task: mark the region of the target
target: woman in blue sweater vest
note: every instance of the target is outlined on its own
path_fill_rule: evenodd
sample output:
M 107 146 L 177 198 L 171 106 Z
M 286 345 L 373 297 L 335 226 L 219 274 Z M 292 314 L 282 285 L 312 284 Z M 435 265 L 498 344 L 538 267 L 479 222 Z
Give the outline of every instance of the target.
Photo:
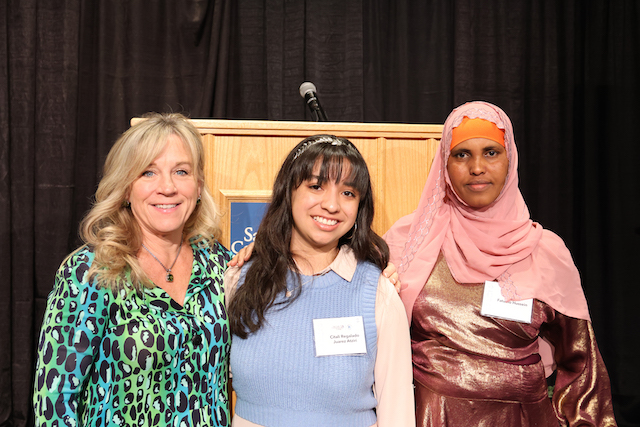
M 230 268 L 225 275 L 228 311 L 232 334 L 231 367 L 237 400 L 233 426 L 323 426 L 332 425 L 362 427 L 415 426 L 410 340 L 404 308 L 392 284 L 380 272 L 388 263 L 388 246 L 371 228 L 374 213 L 372 192 L 369 174 L 364 158 L 350 141 L 330 135 L 317 135 L 305 139 L 290 152 L 280 170 L 274 184 L 271 203 L 257 233 L 252 260 L 241 268 Z

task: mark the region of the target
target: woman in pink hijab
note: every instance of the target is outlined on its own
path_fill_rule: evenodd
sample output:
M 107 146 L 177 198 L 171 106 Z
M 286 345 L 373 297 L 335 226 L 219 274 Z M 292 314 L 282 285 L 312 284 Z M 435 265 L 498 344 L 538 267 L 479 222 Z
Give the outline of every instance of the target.
M 567 248 L 558 236 L 532 221 L 518 186 L 517 165 L 518 159 L 511 121 L 500 108 L 486 102 L 470 102 L 455 109 L 446 120 L 439 152 L 434 161 L 418 207 L 415 212 L 399 220 L 384 236 L 391 250 L 391 260 L 397 267 L 404 287 L 400 294 L 406 309 L 411 328 L 418 426 L 426 426 L 611 426 L 615 426 L 608 375 L 597 346 L 578 272 Z M 543 364 L 539 355 L 539 336 L 553 345 L 557 374 L 553 397 L 549 400 Z

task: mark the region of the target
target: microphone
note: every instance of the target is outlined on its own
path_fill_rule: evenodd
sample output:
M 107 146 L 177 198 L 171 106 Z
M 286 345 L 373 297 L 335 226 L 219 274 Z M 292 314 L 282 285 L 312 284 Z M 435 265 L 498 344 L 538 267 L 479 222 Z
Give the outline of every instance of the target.
M 316 121 L 328 121 L 327 117 L 318 99 L 316 92 L 316 88 L 314 84 L 310 82 L 305 82 L 300 85 L 299 91 L 301 96 L 305 99 L 308 106 L 312 113 L 316 117 Z

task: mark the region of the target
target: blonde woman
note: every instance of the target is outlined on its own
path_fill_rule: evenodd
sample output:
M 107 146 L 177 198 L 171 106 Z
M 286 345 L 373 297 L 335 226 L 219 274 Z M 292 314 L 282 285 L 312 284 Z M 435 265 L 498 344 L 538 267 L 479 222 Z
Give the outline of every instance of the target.
M 119 138 L 108 155 L 93 207 L 81 224 L 80 234 L 85 243 L 64 261 L 56 274 L 54 288 L 49 296 L 39 340 L 34 392 L 34 406 L 37 425 L 158 425 L 227 426 L 229 421 L 227 391 L 229 337 L 221 277 L 230 253 L 214 239 L 218 234 L 218 213 L 211 195 L 204 184 L 203 146 L 197 129 L 179 114 L 153 114 L 128 130 Z

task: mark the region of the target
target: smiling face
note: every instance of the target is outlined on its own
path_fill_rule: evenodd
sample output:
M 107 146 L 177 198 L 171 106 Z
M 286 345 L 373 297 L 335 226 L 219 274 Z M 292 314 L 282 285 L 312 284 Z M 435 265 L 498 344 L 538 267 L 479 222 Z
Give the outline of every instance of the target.
M 483 138 L 472 138 L 458 144 L 451 151 L 447 164 L 447 169 L 453 189 L 460 199 L 472 208 L 481 209 L 487 207 L 496 200 L 505 184 L 509 165 L 505 147 L 495 141 Z
M 153 237 L 180 239 L 185 224 L 195 209 L 200 190 L 200 185 L 195 175 L 192 159 L 183 142 L 177 135 L 172 134 L 168 139 L 165 147 L 161 154 L 155 159 L 133 183 L 130 190 L 129 197 L 132 212 L 142 230 L 143 241 Z
M 327 179 L 319 185 L 320 161 L 315 164 L 312 177 L 304 181 L 292 192 L 291 197 L 292 214 L 294 223 L 291 240 L 291 251 L 296 254 L 310 254 L 328 253 L 336 249 L 340 238 L 349 232 L 354 225 L 357 217 L 360 196 L 348 181 L 349 175 L 350 163 L 344 161 L 341 179 L 338 183 L 333 179 Z

